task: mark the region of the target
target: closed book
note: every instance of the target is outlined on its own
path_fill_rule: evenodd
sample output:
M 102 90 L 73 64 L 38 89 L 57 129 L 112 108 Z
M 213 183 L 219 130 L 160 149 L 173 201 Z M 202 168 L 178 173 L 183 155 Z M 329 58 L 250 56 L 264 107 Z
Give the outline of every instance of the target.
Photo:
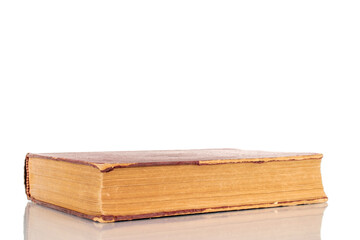
M 100 222 L 107 222 L 178 215 L 258 208 L 285 206 L 326 202 L 327 198 L 324 192 L 321 179 L 320 166 L 322 154 L 314 153 L 295 153 L 252 151 L 233 149 L 199 149 L 195 150 L 128 151 L 104 152 L 88 152 L 27 154 L 25 162 L 25 187 L 28 198 L 37 203 L 68 213 Z

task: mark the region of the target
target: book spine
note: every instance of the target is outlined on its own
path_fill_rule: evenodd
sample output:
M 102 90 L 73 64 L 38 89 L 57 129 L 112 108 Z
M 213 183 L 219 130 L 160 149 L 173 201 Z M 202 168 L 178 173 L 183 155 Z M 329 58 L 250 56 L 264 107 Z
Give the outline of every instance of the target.
M 24 170 L 24 178 L 25 192 L 27 196 L 28 200 L 29 199 L 31 198 L 30 193 L 29 176 L 29 154 L 27 154 L 25 159 Z

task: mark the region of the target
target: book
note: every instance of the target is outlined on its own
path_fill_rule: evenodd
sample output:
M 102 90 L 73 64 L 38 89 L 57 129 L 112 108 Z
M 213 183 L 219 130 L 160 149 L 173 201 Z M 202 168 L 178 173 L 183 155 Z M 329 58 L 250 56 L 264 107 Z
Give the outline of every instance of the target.
M 106 222 L 189 214 L 283 206 L 326 202 L 327 198 L 323 189 L 320 168 L 322 154 L 314 153 L 294 153 L 253 151 L 234 149 L 200 149 L 196 150 L 125 151 L 105 152 L 45 153 L 36 154 L 28 153 L 25 160 L 25 188 L 28 199 L 36 203 L 81 217 L 100 222 Z
M 230 239 L 265 240 L 271 239 L 284 240 L 294 239 L 320 240 L 321 225 L 323 213 L 326 207 L 326 203 L 284 207 L 270 208 L 191 215 L 133 221 L 118 222 L 105 224 L 94 222 L 67 214 L 29 202 L 26 208 L 24 218 L 24 240 L 58 240 L 62 239 L 81 240 L 85 239 L 90 240 L 101 240 L 122 239 L 141 240 L 146 239 L 150 240 L 154 239 L 158 240 L 165 239 L 195 239 L 199 240 L 220 239 Z

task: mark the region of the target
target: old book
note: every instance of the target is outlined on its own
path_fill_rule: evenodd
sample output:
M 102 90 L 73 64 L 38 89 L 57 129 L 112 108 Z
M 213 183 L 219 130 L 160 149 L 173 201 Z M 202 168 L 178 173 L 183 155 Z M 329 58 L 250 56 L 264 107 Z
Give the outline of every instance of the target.
M 309 153 L 288 153 L 240 150 L 236 149 L 202 149 L 198 150 L 129 151 L 113 152 L 95 152 L 27 154 L 25 162 L 25 187 L 28 198 L 37 203 L 72 214 L 100 222 L 111 222 L 125 220 L 221 211 L 294 205 L 326 202 L 327 198 L 323 190 L 320 171 L 320 165 L 323 154 Z
M 253 240 L 267 240 L 271 239 L 282 240 L 320 240 L 320 231 L 323 213 L 326 207 L 326 203 L 295 206 L 238 211 L 171 217 L 173 218 L 161 218 L 103 224 L 90 221 L 37 205 L 33 203 L 28 203 L 25 213 L 24 220 L 24 234 L 25 240 L 60 240 L 64 239 L 79 240 L 109 240 L 114 239 L 131 240 L 155 240 L 170 239 L 174 240 L 187 239 L 206 240 L 217 239 L 236 240 L 240 239 Z

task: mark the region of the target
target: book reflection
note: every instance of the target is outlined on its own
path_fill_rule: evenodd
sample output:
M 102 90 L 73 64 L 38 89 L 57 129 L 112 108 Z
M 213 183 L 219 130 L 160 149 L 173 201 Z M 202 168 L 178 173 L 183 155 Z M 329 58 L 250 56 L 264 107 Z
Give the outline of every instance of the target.
M 25 240 L 48 240 L 69 239 L 73 240 L 88 239 L 92 240 L 119 239 L 130 239 L 134 240 L 139 239 L 206 239 L 245 239 L 249 240 L 268 239 L 288 240 L 293 239 L 305 239 L 320 240 L 320 232 L 322 217 L 327 204 L 318 204 L 273 208 L 249 210 L 181 216 L 129 221 L 112 223 L 99 223 L 73 216 L 29 202 L 26 208 L 24 223 L 24 236 Z

